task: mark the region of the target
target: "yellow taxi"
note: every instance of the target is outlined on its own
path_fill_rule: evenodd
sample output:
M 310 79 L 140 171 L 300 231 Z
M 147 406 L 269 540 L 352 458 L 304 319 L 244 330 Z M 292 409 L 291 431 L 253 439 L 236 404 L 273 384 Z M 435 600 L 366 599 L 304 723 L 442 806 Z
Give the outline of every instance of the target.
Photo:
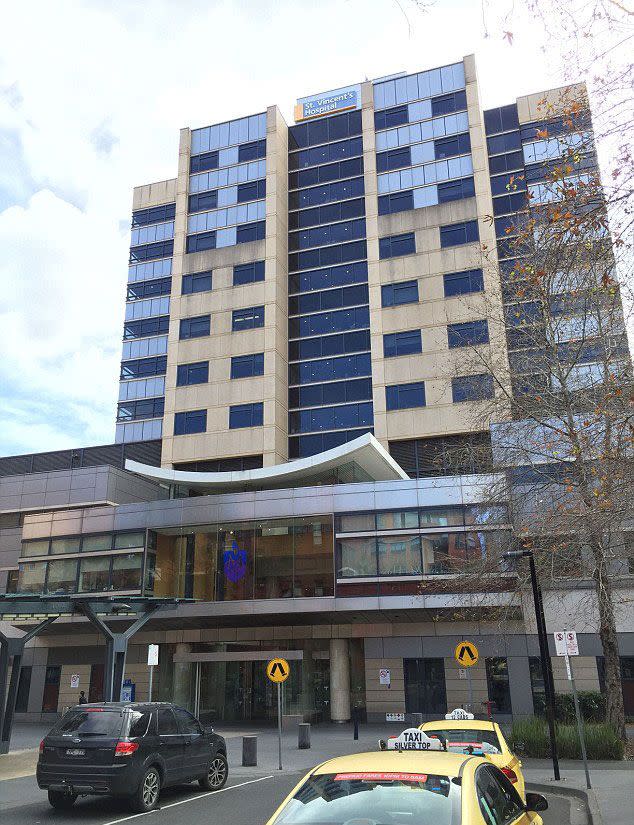
M 526 802 L 521 799 L 514 786 L 498 768 L 482 756 L 446 752 L 439 739 L 432 739 L 416 728 L 410 728 L 381 746 L 387 749 L 334 758 L 315 767 L 296 786 L 268 820 L 267 825 L 544 825 L 539 812 L 548 809 L 545 797 L 529 793 Z
M 484 756 L 500 769 L 514 785 L 521 797 L 525 799 L 525 783 L 521 768 L 521 761 L 510 749 L 498 724 L 490 720 L 476 720 L 472 714 L 459 708 L 447 714 L 444 720 L 430 721 L 422 724 L 419 728 L 432 738 L 437 737 L 444 741 L 449 752 L 460 753 L 467 753 Z

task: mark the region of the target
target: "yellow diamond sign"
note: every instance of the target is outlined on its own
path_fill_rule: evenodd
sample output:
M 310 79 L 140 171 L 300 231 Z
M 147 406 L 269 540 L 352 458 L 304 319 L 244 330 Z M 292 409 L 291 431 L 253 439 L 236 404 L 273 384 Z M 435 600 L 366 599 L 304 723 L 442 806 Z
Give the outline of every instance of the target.
M 266 669 L 266 673 L 269 680 L 275 683 L 282 683 L 288 678 L 290 671 L 290 667 L 288 661 L 282 658 L 275 658 L 268 661 Z
M 467 641 L 462 641 L 456 646 L 454 655 L 457 662 L 463 667 L 469 667 L 475 665 L 478 661 L 479 656 L 477 648 L 474 643 Z

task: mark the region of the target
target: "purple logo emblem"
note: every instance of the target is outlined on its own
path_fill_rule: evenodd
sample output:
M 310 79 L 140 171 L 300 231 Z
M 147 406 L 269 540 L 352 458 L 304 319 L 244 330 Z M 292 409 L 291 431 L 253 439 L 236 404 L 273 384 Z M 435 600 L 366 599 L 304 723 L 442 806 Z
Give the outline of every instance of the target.
M 246 550 L 239 549 L 237 543 L 234 539 L 230 550 L 225 550 L 223 554 L 224 571 L 227 579 L 235 583 L 239 582 L 244 576 L 246 572 L 247 560 L 247 554 Z

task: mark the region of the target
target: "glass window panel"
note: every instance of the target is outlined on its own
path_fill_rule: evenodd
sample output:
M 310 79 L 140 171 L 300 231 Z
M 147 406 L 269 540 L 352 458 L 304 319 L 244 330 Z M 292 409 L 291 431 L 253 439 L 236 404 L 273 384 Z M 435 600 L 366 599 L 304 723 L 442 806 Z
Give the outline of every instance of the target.
M 421 551 L 420 538 L 416 536 L 402 536 L 400 537 L 384 537 L 378 539 L 378 563 L 379 575 L 393 576 L 404 575 L 418 575 L 422 573 L 421 562 Z
M 103 535 L 89 536 L 83 537 L 81 548 L 82 552 L 93 552 L 110 550 L 112 546 L 112 535 L 108 534 Z
M 109 589 L 109 584 L 110 558 L 106 557 L 99 557 L 95 558 L 85 558 L 80 560 L 79 589 L 80 592 L 101 592 Z
M 51 554 L 56 554 L 75 553 L 79 552 L 80 544 L 80 538 L 68 538 L 66 539 L 53 539 L 51 542 Z
M 350 514 L 341 515 L 337 517 L 337 528 L 338 532 L 357 532 L 375 530 L 375 517 L 374 513 L 354 513 Z
M 253 598 L 254 578 L 255 530 L 251 525 L 238 523 L 219 526 L 218 535 L 218 567 L 219 571 L 217 593 L 217 599 L 225 601 L 249 599 Z
M 473 524 L 480 525 L 504 523 L 508 523 L 510 519 L 506 505 L 473 505 L 465 508 L 465 523 L 469 525 Z
M 338 559 L 337 578 L 377 576 L 376 540 L 373 536 L 368 538 L 361 538 L 341 539 L 337 542 L 338 548 Z
M 42 593 L 44 590 L 44 585 L 47 563 L 43 562 L 34 563 L 29 563 L 19 564 L 19 568 L 17 592 L 30 593 Z
M 462 534 L 458 533 L 454 534 L 440 533 L 438 534 L 421 536 L 422 550 L 424 570 L 425 574 L 445 574 L 451 572 L 450 561 L 450 545 L 455 548 L 457 537 L 459 542 Z
M 75 592 L 78 560 L 72 559 L 60 559 L 49 563 L 47 583 L 47 592 L 50 594 L 63 594 Z
M 140 586 L 140 581 L 142 561 L 142 554 L 138 553 L 132 553 L 113 557 L 112 564 L 112 573 L 111 588 L 114 590 L 125 590 L 138 589 Z
M 260 525 L 256 531 L 255 540 L 255 583 L 254 598 L 262 599 L 283 598 L 293 597 L 293 545 L 292 520 L 280 520 L 278 521 L 268 521 Z
M 294 536 L 294 585 L 293 592 L 295 596 L 332 596 L 334 592 L 333 572 L 333 543 L 332 522 L 330 517 L 316 516 L 294 520 L 293 532 Z
M 430 527 L 463 526 L 463 508 L 459 507 L 447 507 L 445 508 L 424 508 L 420 510 L 420 524 L 421 528 Z
M 144 532 L 138 532 L 136 533 L 124 533 L 116 534 L 114 544 L 115 549 L 144 547 Z
M 376 514 L 377 524 L 377 530 L 404 529 L 411 529 L 419 527 L 418 513 L 415 509 L 411 511 L 384 512 Z
M 49 549 L 49 541 L 47 538 L 46 540 L 25 542 L 22 545 L 21 555 L 24 557 L 33 556 L 39 556 L 48 555 Z

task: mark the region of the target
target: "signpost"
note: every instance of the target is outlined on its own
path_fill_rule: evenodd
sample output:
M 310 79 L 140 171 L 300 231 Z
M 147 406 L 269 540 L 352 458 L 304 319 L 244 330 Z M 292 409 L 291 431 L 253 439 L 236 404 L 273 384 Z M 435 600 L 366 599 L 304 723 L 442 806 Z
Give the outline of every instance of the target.
M 578 731 L 586 780 L 587 788 L 591 789 L 591 784 L 587 760 L 587 756 L 584 733 L 573 670 L 572 663 L 570 657 L 579 655 L 579 650 L 576 631 L 556 631 L 554 635 L 556 652 L 558 656 L 564 656 L 568 680 L 570 681 L 572 690 Z
M 154 666 L 158 665 L 159 659 L 159 644 L 150 644 L 148 647 L 148 656 L 147 663 L 149 667 L 149 678 L 148 697 L 148 701 L 152 702 L 153 674 Z
M 479 657 L 478 649 L 475 644 L 469 641 L 463 640 L 457 644 L 454 653 L 455 660 L 463 668 L 467 669 L 466 673 L 468 682 L 469 700 L 469 709 L 473 710 L 473 689 L 471 672 L 470 668 L 478 663 Z
M 281 684 L 286 681 L 290 673 L 290 667 L 288 661 L 282 658 L 275 658 L 268 661 L 266 669 L 266 674 L 270 681 L 277 684 L 277 699 L 278 721 L 278 769 L 282 771 L 282 724 L 281 701 Z

